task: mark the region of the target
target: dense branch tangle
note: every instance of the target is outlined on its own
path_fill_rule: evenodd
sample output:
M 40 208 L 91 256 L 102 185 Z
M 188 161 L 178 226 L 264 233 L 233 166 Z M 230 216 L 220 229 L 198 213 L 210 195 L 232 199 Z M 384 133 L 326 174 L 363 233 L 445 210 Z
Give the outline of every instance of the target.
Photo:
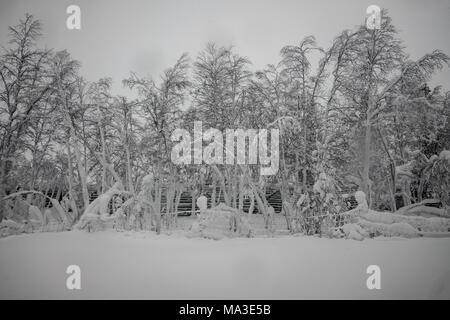
M 280 49 L 280 62 L 253 71 L 250 59 L 239 55 L 234 48 L 209 44 L 192 61 L 185 53 L 157 79 L 140 76 L 147 71 L 132 72 L 122 83 L 133 92 L 134 99 L 111 94 L 111 79 L 105 78 L 90 83 L 80 76 L 80 64 L 65 51 L 57 52 L 39 49 L 35 41 L 41 33 L 41 24 L 29 14 L 10 30 L 10 44 L 0 55 L 0 193 L 2 209 L 15 191 L 30 190 L 16 195 L 31 205 L 42 205 L 31 194 L 46 195 L 55 189 L 70 202 L 70 213 L 81 226 L 88 216 L 99 221 L 108 216 L 120 220 L 131 228 L 149 227 L 158 231 L 176 226 L 180 200 L 188 196 L 191 201 L 190 213 L 197 212 L 196 198 L 208 193 L 210 206 L 218 205 L 218 198 L 242 214 L 263 213 L 266 227 L 270 229 L 272 208 L 265 194 L 269 187 L 280 191 L 286 225 L 292 231 L 321 232 L 319 224 L 343 210 L 342 193 L 362 189 L 367 194 L 370 207 L 397 211 L 400 207 L 415 208 L 414 204 L 433 199 L 442 210 L 447 211 L 449 176 L 445 150 L 450 149 L 449 122 L 449 95 L 439 87 L 431 89 L 427 85 L 433 74 L 448 64 L 448 56 L 437 49 L 414 62 L 410 60 L 387 12 L 383 12 L 381 29 L 369 30 L 363 26 L 337 34 L 329 48 L 320 48 L 312 35 Z M 280 169 L 276 175 L 260 178 L 257 166 L 237 164 L 209 166 L 205 164 L 175 165 L 171 160 L 171 133 L 179 127 L 192 132 L 194 121 L 202 121 L 205 128 L 242 130 L 276 128 L 280 130 Z M 12 213 L 2 210 L 2 216 L 7 217 Z

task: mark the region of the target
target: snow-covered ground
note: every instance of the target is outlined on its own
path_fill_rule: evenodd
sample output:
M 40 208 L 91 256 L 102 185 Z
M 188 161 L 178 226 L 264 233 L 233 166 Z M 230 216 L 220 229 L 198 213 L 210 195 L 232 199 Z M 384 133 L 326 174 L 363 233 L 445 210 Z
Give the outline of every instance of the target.
M 372 299 L 450 298 L 450 238 L 399 239 L 387 238 L 360 241 L 346 240 L 334 240 L 312 237 L 291 237 L 211 240 L 186 238 L 182 235 L 156 236 L 150 233 L 120 233 L 112 231 L 95 233 L 73 232 L 28 234 L 0 239 L 0 299 L 25 298 L 101 298 L 202 299 L 244 299 L 365 298 Z M 81 290 L 66 290 L 66 267 L 73 264 L 81 266 Z M 378 265 L 381 269 L 381 290 L 368 290 L 366 286 L 366 268 L 370 265 Z

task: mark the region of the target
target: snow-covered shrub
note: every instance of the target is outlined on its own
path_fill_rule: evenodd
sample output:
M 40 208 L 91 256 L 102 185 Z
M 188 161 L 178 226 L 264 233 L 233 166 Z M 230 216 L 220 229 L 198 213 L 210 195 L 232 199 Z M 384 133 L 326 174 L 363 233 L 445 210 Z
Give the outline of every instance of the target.
M 39 208 L 33 205 L 30 205 L 28 209 L 28 220 L 33 230 L 41 230 L 45 224 L 44 216 Z
M 197 220 L 192 224 L 191 231 L 192 235 L 210 239 L 215 239 L 217 240 L 226 237 L 250 237 L 254 234 L 248 220 L 248 217 L 239 212 L 239 210 L 229 207 L 222 203 L 217 206 L 207 210 L 197 216 Z
M 130 223 L 135 229 L 142 230 L 153 230 L 159 233 L 162 225 L 161 220 L 161 195 L 162 189 L 158 182 L 158 180 L 150 173 L 143 178 L 141 186 L 141 190 L 136 197 L 136 202 L 131 214 L 132 215 Z
M 123 187 L 121 183 L 117 182 L 108 190 L 88 205 L 83 214 L 78 222 L 75 226 L 75 228 L 85 230 L 92 232 L 102 230 L 113 227 L 116 216 L 115 214 L 111 215 L 109 209 L 110 201 L 117 195 L 124 193 Z
M 399 236 L 408 238 L 421 236 L 420 232 L 450 232 L 450 218 L 410 216 L 395 213 L 383 212 L 379 212 L 368 209 L 364 193 L 358 191 L 355 197 L 358 202 L 358 206 L 354 209 L 344 213 L 342 215 L 349 224 L 356 224 L 363 228 L 370 237 L 379 236 Z M 349 231 L 346 232 L 343 227 L 339 229 L 348 236 Z
M 366 230 L 368 234 L 372 237 L 379 236 L 391 237 L 395 236 L 408 238 L 419 237 L 419 231 L 410 225 L 410 224 L 403 222 L 389 224 L 376 222 L 372 222 L 362 219 L 359 221 L 359 225 Z
M 436 196 L 442 203 L 447 210 L 450 211 L 450 154 L 450 150 L 445 150 L 440 153 L 439 157 L 435 157 L 430 171 L 430 181 L 434 192 Z
M 350 223 L 342 226 L 341 229 L 346 238 L 360 241 L 367 237 L 368 233 L 359 225 L 355 223 Z
M 19 223 L 13 220 L 9 219 L 5 218 L 7 219 L 3 219 L 0 223 L 0 237 L 4 237 L 23 233 L 31 232 L 31 228 L 30 227 L 26 222 L 24 223 Z
M 299 198 L 296 204 L 300 214 L 298 221 L 303 232 L 308 235 L 317 234 L 329 237 L 333 237 L 333 233 L 336 226 L 339 225 L 340 218 L 339 214 L 342 207 L 341 201 L 337 195 L 337 189 L 335 181 L 323 171 L 319 175 L 317 181 L 314 183 L 312 191 L 302 194 Z
M 75 220 L 75 216 L 56 199 L 49 197 L 38 191 L 28 190 L 30 191 L 21 191 L 11 194 L 4 198 L 4 207 L 6 214 L 4 219 L 5 223 L 2 226 L 2 236 L 6 236 L 10 234 L 57 231 L 69 230 Z M 39 203 L 32 200 L 28 201 L 23 200 L 23 195 L 33 195 L 47 199 L 51 203 L 51 207 L 40 207 L 31 203 Z

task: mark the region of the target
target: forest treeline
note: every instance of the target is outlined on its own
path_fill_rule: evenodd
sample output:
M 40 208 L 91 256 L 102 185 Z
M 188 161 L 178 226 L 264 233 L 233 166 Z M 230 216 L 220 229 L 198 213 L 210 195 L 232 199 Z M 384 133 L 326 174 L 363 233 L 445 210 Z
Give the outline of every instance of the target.
M 37 45 L 42 32 L 41 22 L 28 14 L 15 26 L 9 28 L 9 41 L 0 51 L 0 192 L 2 216 L 25 215 L 17 208 L 17 199 L 42 210 L 50 204 L 72 224 L 83 223 L 81 216 L 110 215 L 110 200 L 120 196 L 120 204 L 114 206 L 121 215 L 135 221 L 150 216 L 155 218 L 157 231 L 175 215 L 181 194 L 188 191 L 194 200 L 202 194 L 205 185 L 218 187 L 226 205 L 242 211 L 246 199 L 265 216 L 270 217 L 270 207 L 265 196 L 266 186 L 276 186 L 280 191 L 288 227 L 292 232 L 310 222 L 305 217 L 336 214 L 344 210 L 342 203 L 342 190 L 364 190 L 370 208 L 397 211 L 401 205 L 410 208 L 434 202 L 440 211 L 448 214 L 450 181 L 450 94 L 440 87 L 429 88 L 429 82 L 434 73 L 448 66 L 449 56 L 433 47 L 417 61 L 410 58 L 387 12 L 383 11 L 380 29 L 369 30 L 363 25 L 337 34 L 328 48 L 319 48 L 314 37 L 309 36 L 295 44 L 280 48 L 280 61 L 253 72 L 250 59 L 239 55 L 234 48 L 208 44 L 195 58 L 184 54 L 156 80 L 142 76 L 150 70 L 137 70 L 122 82 L 138 98 L 132 99 L 110 93 L 112 79 L 104 78 L 94 82 L 87 81 L 80 73 L 81 63 L 72 58 L 68 52 L 43 49 Z M 259 176 L 259 165 L 176 165 L 171 161 L 172 133 L 177 127 L 192 130 L 195 121 L 202 121 L 204 128 L 231 129 L 280 129 L 279 170 L 275 176 Z M 101 196 L 92 203 L 89 194 L 94 189 Z

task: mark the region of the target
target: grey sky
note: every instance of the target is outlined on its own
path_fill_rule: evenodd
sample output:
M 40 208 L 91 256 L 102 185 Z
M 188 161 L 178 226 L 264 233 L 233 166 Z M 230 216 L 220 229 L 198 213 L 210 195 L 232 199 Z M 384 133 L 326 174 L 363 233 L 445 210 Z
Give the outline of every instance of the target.
M 374 4 L 388 9 L 412 58 L 417 58 L 434 49 L 440 49 L 450 55 L 450 0 L 434 0 L 430 1 L 416 0 L 343 0 L 339 1 L 323 0 L 131 0 L 124 1 L 86 0 L 58 1 L 54 0 L 0 0 L 0 45 L 6 45 L 7 25 L 15 25 L 27 11 L 43 22 L 45 35 L 41 42 L 46 46 L 57 50 L 66 49 L 77 59 L 82 62 L 82 74 L 90 81 L 106 76 L 114 78 L 114 93 L 127 94 L 127 90 L 122 88 L 121 80 L 129 75 L 129 71 L 135 71 L 142 75 L 158 76 L 162 70 L 172 65 L 183 52 L 188 52 L 193 59 L 209 40 L 222 45 L 233 45 L 238 53 L 251 59 L 255 69 L 263 68 L 267 63 L 278 63 L 280 50 L 284 45 L 298 43 L 304 36 L 314 35 L 321 46 L 328 47 L 333 37 L 343 30 L 364 22 L 367 5 Z M 66 9 L 69 4 L 78 4 L 81 8 L 82 30 L 68 30 L 65 25 L 67 16 Z M 450 70 L 447 68 L 433 79 L 433 85 L 442 84 L 450 91 Z

